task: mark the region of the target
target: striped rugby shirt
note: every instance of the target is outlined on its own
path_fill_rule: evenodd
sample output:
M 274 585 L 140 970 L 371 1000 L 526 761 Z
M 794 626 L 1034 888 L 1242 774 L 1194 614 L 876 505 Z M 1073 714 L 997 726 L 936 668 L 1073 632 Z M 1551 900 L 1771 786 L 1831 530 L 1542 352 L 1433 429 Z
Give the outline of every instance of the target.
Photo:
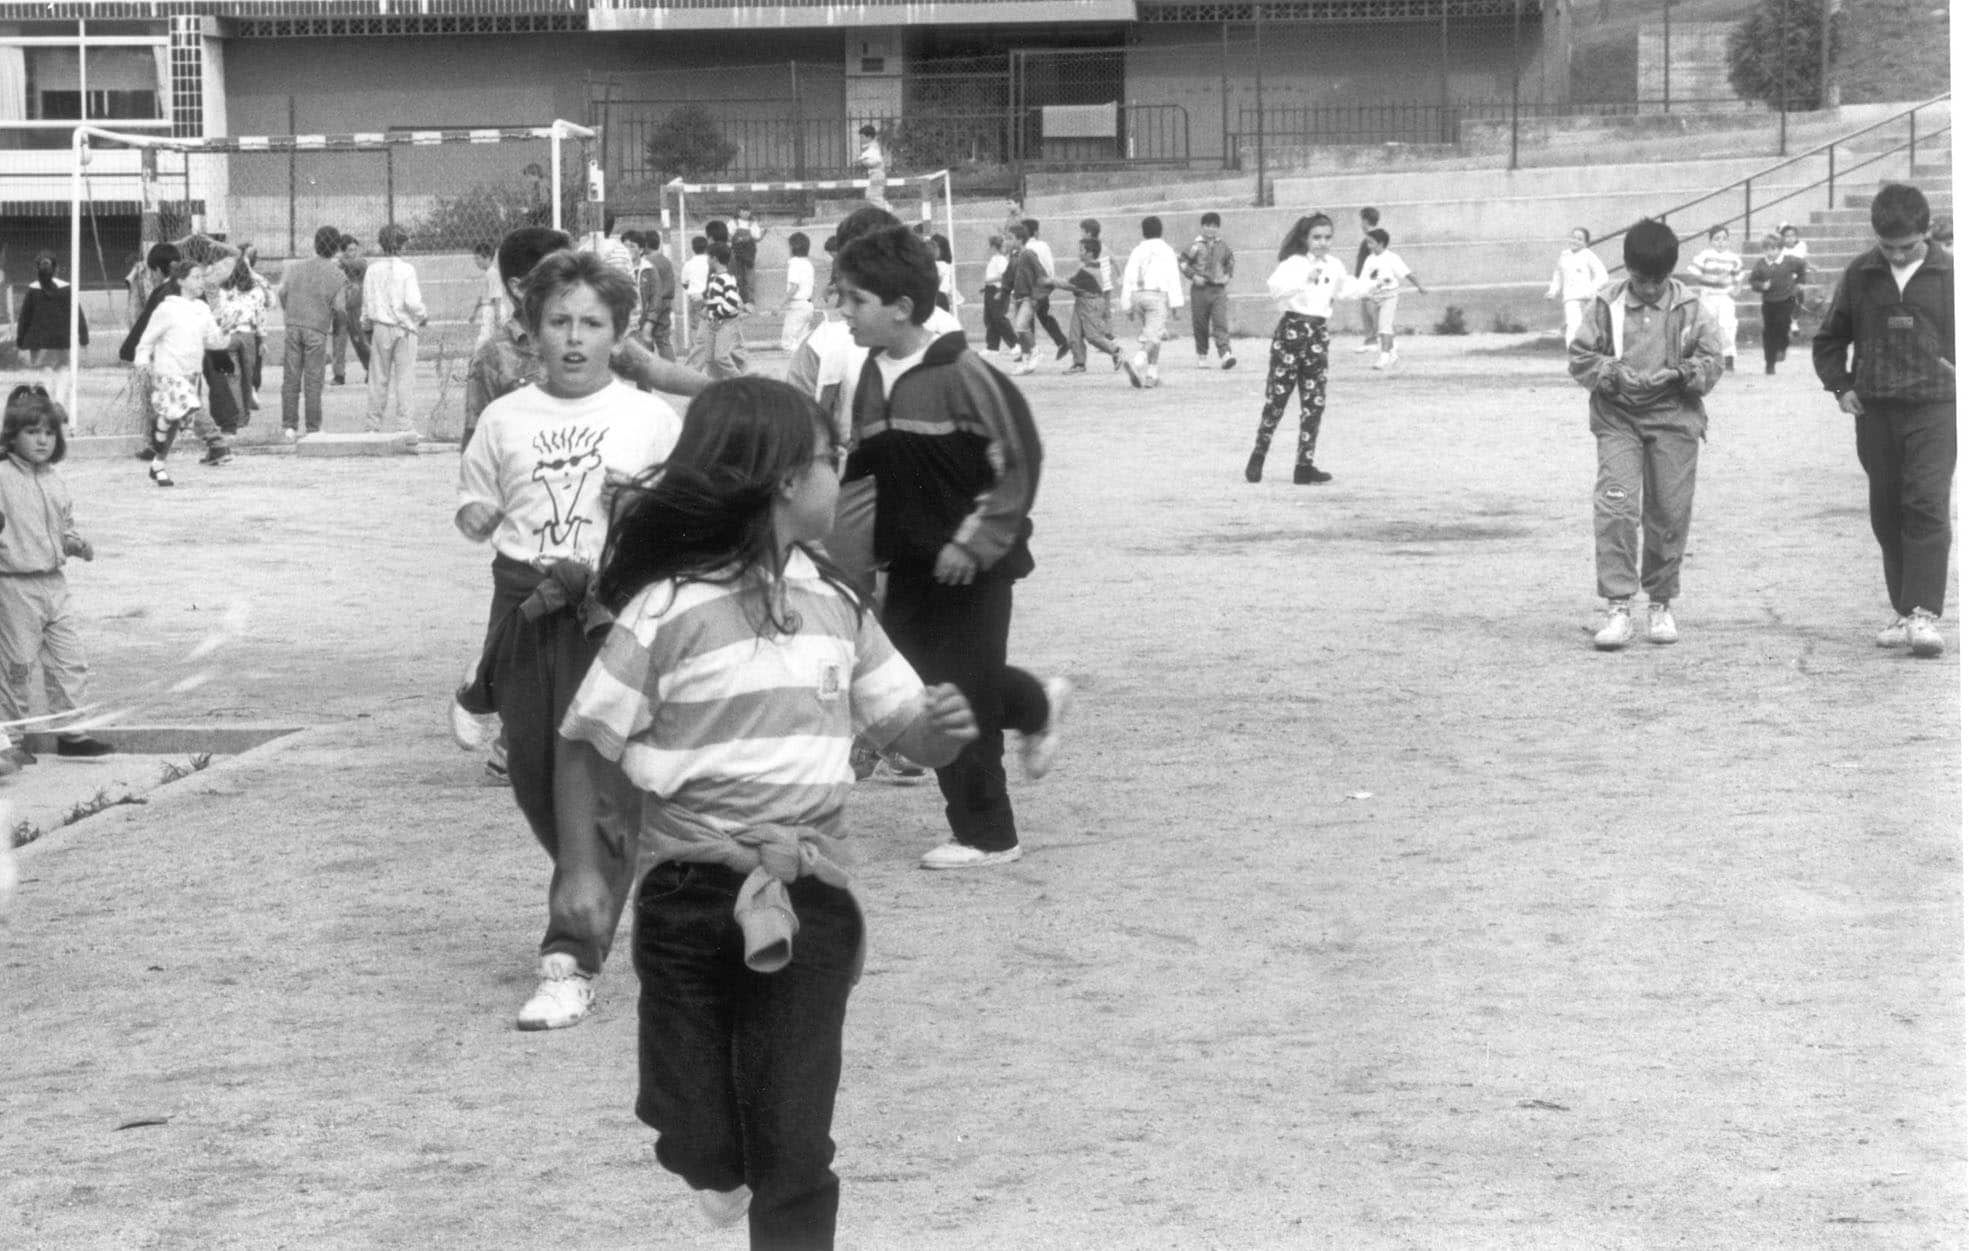
M 784 615 L 795 631 L 762 638 L 756 626 L 766 588 L 756 575 L 734 584 L 671 580 L 645 587 L 623 607 L 560 726 L 563 737 L 591 744 L 644 793 L 643 845 L 653 864 L 678 858 L 686 844 L 722 839 L 768 824 L 810 829 L 829 844 L 821 849 L 834 859 L 831 841 L 841 837 L 841 813 L 854 779 L 849 750 L 857 733 L 886 747 L 914 721 L 924 706 L 924 685 L 869 612 L 860 613 L 838 589 L 823 580 L 807 554 L 796 548 L 787 559 Z

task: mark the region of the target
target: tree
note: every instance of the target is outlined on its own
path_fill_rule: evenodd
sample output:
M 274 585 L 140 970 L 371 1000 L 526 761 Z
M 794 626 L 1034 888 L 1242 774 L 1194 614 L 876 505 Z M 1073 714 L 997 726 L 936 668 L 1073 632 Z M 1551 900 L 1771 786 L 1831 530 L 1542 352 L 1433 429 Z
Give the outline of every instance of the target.
M 1828 22 L 1822 0 L 1763 0 L 1759 7 L 1731 33 L 1728 46 L 1729 82 L 1740 98 L 1783 108 L 1823 106 L 1825 101 L 1820 67 L 1837 60 L 1843 13 L 1835 8 Z M 1830 37 L 1829 55 L 1821 57 L 1821 34 Z
M 646 143 L 646 163 L 656 170 L 664 182 L 676 176 L 692 181 L 721 171 L 731 163 L 738 153 L 738 146 L 724 138 L 713 115 L 704 107 L 693 104 L 676 108 L 652 131 Z

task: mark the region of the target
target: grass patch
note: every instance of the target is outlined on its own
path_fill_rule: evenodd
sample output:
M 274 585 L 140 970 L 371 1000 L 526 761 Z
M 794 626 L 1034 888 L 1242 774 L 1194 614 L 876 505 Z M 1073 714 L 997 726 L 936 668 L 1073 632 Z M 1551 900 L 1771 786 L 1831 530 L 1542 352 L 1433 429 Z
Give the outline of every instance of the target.
M 121 805 L 141 805 L 148 802 L 144 797 L 126 792 L 118 793 L 106 787 L 97 790 L 93 795 L 68 807 L 46 829 L 28 820 L 17 821 L 8 832 L 9 846 L 16 848 L 28 845 L 59 829 L 72 825 L 109 808 Z M 168 762 L 162 767 L 157 785 L 165 786 L 209 768 L 214 759 L 213 753 L 197 753 L 182 762 Z

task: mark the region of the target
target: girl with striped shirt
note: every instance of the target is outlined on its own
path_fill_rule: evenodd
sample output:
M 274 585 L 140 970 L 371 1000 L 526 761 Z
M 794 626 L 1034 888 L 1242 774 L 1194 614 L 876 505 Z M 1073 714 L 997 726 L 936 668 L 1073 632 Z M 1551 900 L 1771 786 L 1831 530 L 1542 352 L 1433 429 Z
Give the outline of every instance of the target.
M 748 1213 L 753 1247 L 832 1247 L 839 1193 L 830 1134 L 848 995 L 861 969 L 863 923 L 846 874 L 843 807 L 854 780 L 849 753 L 856 734 L 929 766 L 947 765 L 978 732 L 968 703 L 954 686 L 926 687 L 887 639 L 864 600 L 814 547 L 831 531 L 846 449 L 816 401 L 783 382 L 747 377 L 712 384 L 691 403 L 672 459 L 622 491 L 596 587 L 615 623 L 566 714 L 556 788 L 567 908 L 601 916 L 609 906 L 603 841 L 619 836 L 604 814 L 640 811 L 641 858 L 651 865 L 636 894 L 634 952 L 640 981 L 638 1116 L 658 1131 L 657 1160 L 692 1186 L 707 1219 L 722 1226 Z

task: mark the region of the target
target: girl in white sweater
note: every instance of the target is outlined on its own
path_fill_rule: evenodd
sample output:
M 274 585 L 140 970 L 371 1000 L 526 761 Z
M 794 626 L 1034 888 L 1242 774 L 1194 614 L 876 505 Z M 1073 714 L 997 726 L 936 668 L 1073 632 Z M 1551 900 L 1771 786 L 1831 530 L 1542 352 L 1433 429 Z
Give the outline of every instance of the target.
M 221 331 L 205 298 L 205 272 L 191 261 L 174 263 L 171 274 L 179 289 L 158 304 L 135 350 L 134 363 L 146 376 L 154 419 L 149 435 L 150 479 L 161 488 L 175 485 L 165 464 L 176 437 L 188 418 L 193 422 L 196 434 L 208 444 L 201 464 L 224 465 L 234 459 L 224 435 L 205 413 L 199 388 L 205 351 L 228 349 L 231 338 Z

